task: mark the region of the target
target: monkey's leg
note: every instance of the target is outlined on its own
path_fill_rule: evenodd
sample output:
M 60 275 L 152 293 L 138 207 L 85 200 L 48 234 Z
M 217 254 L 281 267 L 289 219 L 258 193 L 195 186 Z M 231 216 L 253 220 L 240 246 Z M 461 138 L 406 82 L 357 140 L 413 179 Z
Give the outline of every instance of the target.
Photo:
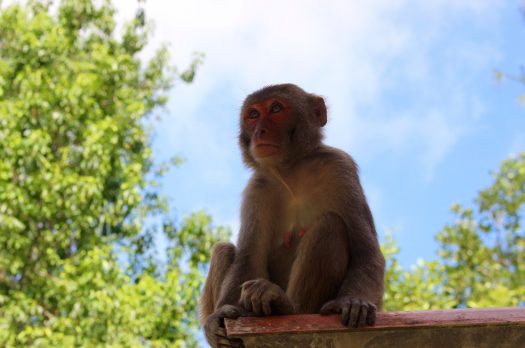
M 322 216 L 310 226 L 302 234 L 297 251 L 297 255 L 292 267 L 286 293 L 294 305 L 296 313 L 318 313 L 324 303 L 335 298 L 347 271 L 349 259 L 349 250 L 348 231 L 342 219 L 335 214 L 327 213 Z
M 215 311 L 221 290 L 223 282 L 235 258 L 236 249 L 233 244 L 225 242 L 219 242 L 213 246 L 208 276 L 204 286 L 200 300 L 200 318 L 201 324 L 204 324 L 205 319 Z

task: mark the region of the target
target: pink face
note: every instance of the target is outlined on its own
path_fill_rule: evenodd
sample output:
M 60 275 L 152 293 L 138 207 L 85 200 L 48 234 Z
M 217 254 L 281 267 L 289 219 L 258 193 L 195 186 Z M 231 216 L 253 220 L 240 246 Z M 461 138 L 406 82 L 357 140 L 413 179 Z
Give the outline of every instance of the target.
M 250 150 L 253 156 L 257 158 L 262 158 L 272 156 L 281 152 L 283 147 L 287 128 L 291 120 L 291 108 L 285 100 L 277 97 L 272 97 L 247 106 L 242 117 L 246 129 L 251 137 L 251 145 Z

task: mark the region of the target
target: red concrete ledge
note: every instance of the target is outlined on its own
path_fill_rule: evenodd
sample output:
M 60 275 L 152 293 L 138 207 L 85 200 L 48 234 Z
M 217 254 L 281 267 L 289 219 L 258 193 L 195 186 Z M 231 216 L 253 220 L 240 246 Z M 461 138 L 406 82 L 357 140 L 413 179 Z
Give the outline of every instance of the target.
M 225 321 L 228 336 L 242 340 L 245 348 L 300 348 L 304 347 L 341 348 L 390 348 L 394 347 L 411 348 L 525 348 L 525 307 L 497 308 L 395 312 L 378 313 L 375 326 L 358 329 L 347 328 L 342 325 L 338 315 L 323 316 L 317 315 L 300 315 L 265 317 L 247 317 Z
M 280 334 L 285 333 L 337 332 L 342 331 L 369 331 L 391 329 L 405 329 L 429 327 L 441 327 L 487 325 L 520 325 L 525 327 L 525 307 L 510 307 L 508 308 L 488 308 L 423 311 L 388 312 L 378 313 L 376 322 L 374 326 L 358 329 L 349 329 L 341 324 L 339 315 L 322 316 L 318 315 L 294 315 L 263 317 L 242 317 L 236 320 L 226 319 L 225 323 L 228 335 L 238 337 L 249 335 Z

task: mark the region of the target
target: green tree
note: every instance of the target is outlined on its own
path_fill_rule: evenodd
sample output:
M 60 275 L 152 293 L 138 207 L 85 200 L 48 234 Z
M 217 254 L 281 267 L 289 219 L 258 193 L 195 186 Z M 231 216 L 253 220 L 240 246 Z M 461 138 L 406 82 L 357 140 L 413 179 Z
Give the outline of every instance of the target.
M 114 10 L 109 1 L 65 0 L 51 10 L 49 1 L 34 0 L 25 5 L 16 4 L 0 7 L 0 346 L 40 346 L 45 347 L 84 346 L 131 347 L 196 346 L 196 300 L 211 245 L 229 232 L 224 229 L 212 227 L 210 218 L 202 213 L 193 214 L 179 224 L 171 216 L 167 199 L 160 194 L 159 182 L 167 164 L 153 162 L 151 146 L 152 113 L 166 102 L 166 92 L 176 80 L 190 82 L 200 61 L 198 56 L 188 70 L 179 73 L 169 65 L 167 49 L 161 48 L 147 63 L 138 58 L 148 41 L 150 29 L 143 9 L 120 31 L 115 30 Z M 161 233 L 166 241 L 165 257 L 156 256 L 154 240 Z
M 465 208 L 456 203 L 450 208 L 456 218 L 452 224 L 448 224 L 435 236 L 439 244 L 438 253 L 438 260 L 421 261 L 409 271 L 402 269 L 397 262 L 396 255 L 399 251 L 393 239 L 389 235 L 383 248 L 388 260 L 385 305 L 385 310 L 431 309 L 525 305 L 525 229 L 523 218 L 525 211 L 525 152 L 504 161 L 498 171 L 494 175 L 494 182 L 487 188 L 481 191 L 475 201 L 477 208 Z

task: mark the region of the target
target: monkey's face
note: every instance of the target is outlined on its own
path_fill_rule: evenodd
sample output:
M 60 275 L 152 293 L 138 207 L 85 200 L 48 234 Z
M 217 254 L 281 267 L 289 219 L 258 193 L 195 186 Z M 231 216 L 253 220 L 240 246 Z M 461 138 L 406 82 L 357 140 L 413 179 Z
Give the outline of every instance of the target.
M 280 155 L 289 147 L 290 139 L 288 135 L 291 130 L 294 123 L 294 116 L 291 105 L 285 99 L 277 97 L 272 97 L 247 105 L 244 109 L 242 115 L 242 131 L 249 140 L 248 145 L 248 149 L 253 158 L 257 160 L 265 159 Z
M 249 166 L 253 168 L 288 166 L 316 149 L 322 141 L 322 133 L 321 129 L 326 123 L 327 111 L 323 98 L 306 92 L 293 84 L 281 84 L 266 87 L 247 96 L 241 109 L 239 142 L 242 150 L 244 162 Z

